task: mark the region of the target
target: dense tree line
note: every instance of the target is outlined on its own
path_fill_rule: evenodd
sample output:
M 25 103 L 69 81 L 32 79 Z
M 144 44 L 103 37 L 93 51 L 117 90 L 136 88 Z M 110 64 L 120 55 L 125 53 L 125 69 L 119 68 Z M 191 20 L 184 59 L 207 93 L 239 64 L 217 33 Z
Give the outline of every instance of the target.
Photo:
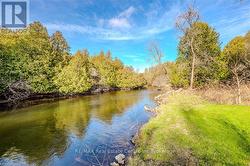
M 94 86 L 104 86 L 120 88 L 135 88 L 143 86 L 145 82 L 142 76 L 134 71 L 131 67 L 124 66 L 120 60 L 112 58 L 110 52 L 106 53 L 102 52 L 98 55 L 90 56 L 87 50 L 79 51 L 74 55 L 71 55 L 69 46 L 61 32 L 56 32 L 50 36 L 48 33 L 46 28 L 39 22 L 34 22 L 24 29 L 20 30 L 16 30 L 0 29 L 0 93 L 3 93 L 9 90 L 13 90 L 13 85 L 22 85 L 16 82 L 20 82 L 33 93 L 49 93 L 53 92 L 72 93 L 82 93 L 88 91 Z

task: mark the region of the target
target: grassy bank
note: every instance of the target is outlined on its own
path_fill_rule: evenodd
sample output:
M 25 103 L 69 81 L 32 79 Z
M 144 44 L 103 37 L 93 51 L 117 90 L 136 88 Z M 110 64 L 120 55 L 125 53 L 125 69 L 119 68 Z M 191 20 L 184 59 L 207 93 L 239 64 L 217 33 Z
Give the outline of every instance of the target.
M 143 127 L 137 141 L 137 149 L 134 157 L 130 161 L 130 165 L 197 165 L 250 165 L 250 107 L 246 106 L 218 105 L 208 103 L 198 97 L 185 94 L 177 94 L 169 97 L 168 104 L 162 105 L 159 110 L 159 114 Z

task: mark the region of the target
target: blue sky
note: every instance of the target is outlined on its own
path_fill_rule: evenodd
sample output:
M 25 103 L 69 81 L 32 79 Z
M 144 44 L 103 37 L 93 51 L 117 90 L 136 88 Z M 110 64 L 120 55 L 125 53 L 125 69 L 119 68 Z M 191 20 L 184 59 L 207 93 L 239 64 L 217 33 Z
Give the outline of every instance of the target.
M 178 40 L 180 35 L 175 28 L 175 21 L 177 16 L 185 10 L 190 1 L 178 0 L 30 0 L 30 20 L 35 21 L 37 20 L 41 22 L 47 27 L 50 34 L 57 30 L 62 32 L 70 45 L 72 54 L 79 49 L 87 48 L 91 54 L 97 54 L 102 50 L 106 51 L 110 49 L 114 57 L 118 57 L 127 65 L 131 65 L 136 69 L 142 70 L 152 65 L 149 60 L 148 46 L 150 42 L 157 41 L 161 47 L 165 55 L 165 60 L 171 61 L 175 60 L 177 53 L 177 48 Z M 244 35 L 250 28 L 250 0 L 196 0 L 195 3 L 200 12 L 202 20 L 207 22 L 220 33 L 220 39 L 223 46 L 231 39 L 235 36 L 240 35 Z

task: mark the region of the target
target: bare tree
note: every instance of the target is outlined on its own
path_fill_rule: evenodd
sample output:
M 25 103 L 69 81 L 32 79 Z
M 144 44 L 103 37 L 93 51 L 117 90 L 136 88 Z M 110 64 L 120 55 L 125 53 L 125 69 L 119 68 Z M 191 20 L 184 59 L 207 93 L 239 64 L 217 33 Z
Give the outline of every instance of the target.
M 244 62 L 240 60 L 242 59 L 236 58 L 235 61 L 233 61 L 230 67 L 231 70 L 233 74 L 234 78 L 236 82 L 237 88 L 237 98 L 236 102 L 237 104 L 241 104 L 242 103 L 241 86 L 242 82 L 246 80 L 250 75 L 249 69 L 249 65 L 246 64 L 246 61 Z
M 196 22 L 199 21 L 200 17 L 199 12 L 192 6 L 194 5 L 190 5 L 187 10 L 187 11 L 183 13 L 178 16 L 176 22 L 176 26 L 182 33 L 186 33 L 189 28 Z
M 190 31 L 191 27 L 195 24 L 194 23 L 198 22 L 200 18 L 199 13 L 194 7 L 190 5 L 187 10 L 187 11 L 183 13 L 179 16 L 178 17 L 176 21 L 176 26 L 183 34 L 187 36 L 187 43 L 189 48 L 190 46 L 192 57 L 191 73 L 190 82 L 190 87 L 192 90 L 194 82 L 194 77 L 196 61 L 197 54 L 195 50 L 194 42 L 194 38 L 196 31 Z
M 155 63 L 161 67 L 162 67 L 162 70 L 163 68 L 165 74 L 167 75 L 167 71 L 166 67 L 162 64 L 162 60 L 164 57 L 164 55 L 157 42 L 151 42 L 149 46 L 149 52 L 151 56 Z
M 250 64 L 248 60 L 247 61 L 248 53 L 246 46 L 248 45 L 247 42 L 244 37 L 240 36 L 239 36 L 237 37 L 236 37 L 227 44 L 223 51 L 224 54 L 227 59 L 228 63 L 228 66 L 231 72 L 235 82 L 237 89 L 237 95 L 236 102 L 237 104 L 241 104 L 242 101 L 241 88 L 242 83 L 247 82 L 245 81 L 249 80 L 250 74 Z

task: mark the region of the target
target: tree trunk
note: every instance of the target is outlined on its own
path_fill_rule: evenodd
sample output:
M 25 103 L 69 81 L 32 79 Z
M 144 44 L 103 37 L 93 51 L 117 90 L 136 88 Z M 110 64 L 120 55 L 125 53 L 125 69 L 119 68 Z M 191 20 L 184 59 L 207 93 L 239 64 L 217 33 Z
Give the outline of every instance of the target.
M 170 80 L 168 75 L 168 71 L 164 64 L 163 65 L 164 72 L 169 82 L 169 80 Z
M 190 85 L 190 89 L 193 89 L 194 79 L 194 74 L 195 66 L 196 56 L 193 46 L 193 37 L 191 40 L 191 44 L 192 58 L 192 65 L 191 72 Z
M 240 83 L 238 75 L 236 74 L 237 90 L 237 104 L 241 104 L 242 100 L 241 102 L 241 94 Z

